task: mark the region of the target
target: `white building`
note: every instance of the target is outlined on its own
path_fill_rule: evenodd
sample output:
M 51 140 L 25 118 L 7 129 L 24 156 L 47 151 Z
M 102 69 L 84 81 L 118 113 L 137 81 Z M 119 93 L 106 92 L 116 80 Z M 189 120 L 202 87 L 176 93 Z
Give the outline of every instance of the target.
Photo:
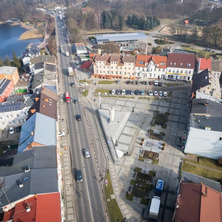
M 166 68 L 167 58 L 166 56 L 152 55 L 137 55 L 136 60 L 135 69 L 136 77 L 139 78 L 155 78 L 153 79 L 161 78 L 165 78 L 166 72 Z
M 167 63 L 167 68 L 166 77 L 167 79 L 176 80 L 182 80 L 191 81 L 194 73 L 195 65 L 195 55 L 193 54 L 186 54 L 174 53 L 170 53 L 168 54 Z
M 25 122 L 28 115 L 29 108 L 33 105 L 33 101 L 29 98 L 23 98 L 23 99 L 12 101 L 8 101 L 1 103 L 0 104 L 0 129 L 3 130 L 7 130 L 11 127 L 16 127 L 20 126 Z
M 208 158 L 217 159 L 222 158 L 222 104 L 210 100 L 202 99 L 193 99 L 192 104 L 192 109 L 190 119 L 190 127 L 186 143 L 184 152 L 206 157 Z

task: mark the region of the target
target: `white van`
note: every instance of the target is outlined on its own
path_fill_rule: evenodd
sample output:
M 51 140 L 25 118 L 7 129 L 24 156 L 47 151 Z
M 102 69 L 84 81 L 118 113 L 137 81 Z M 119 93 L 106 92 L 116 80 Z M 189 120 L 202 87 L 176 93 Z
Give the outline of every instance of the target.
M 125 95 L 126 93 L 125 89 L 122 90 L 122 95 Z
M 115 91 L 114 88 L 111 92 L 112 95 L 115 95 Z

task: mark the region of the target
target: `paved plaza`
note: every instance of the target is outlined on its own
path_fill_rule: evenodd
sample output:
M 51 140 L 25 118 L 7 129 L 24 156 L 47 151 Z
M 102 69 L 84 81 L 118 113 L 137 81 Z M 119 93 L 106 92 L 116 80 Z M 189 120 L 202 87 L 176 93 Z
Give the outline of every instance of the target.
M 102 109 L 108 116 L 108 110 L 114 107 L 117 115 L 120 112 L 130 113 L 124 126 L 121 126 L 121 132 L 114 137 L 118 142 L 116 148 L 124 151 L 128 151 L 129 155 L 125 155 L 114 164 L 110 169 L 112 177 L 114 191 L 124 217 L 125 217 L 130 221 L 142 221 L 143 219 L 141 216 L 143 211 L 144 219 L 148 219 L 148 214 L 149 206 L 140 204 L 137 199 L 133 199 L 133 201 L 129 201 L 124 197 L 133 177 L 135 167 L 142 168 L 143 172 L 155 171 L 154 185 L 157 179 L 163 179 L 165 183 L 164 191 L 161 197 L 161 207 L 158 221 L 162 221 L 167 222 L 172 220 L 177 188 L 179 183 L 179 172 L 183 154 L 181 146 L 178 143 L 181 137 L 185 136 L 186 129 L 189 117 L 189 108 L 188 104 L 189 100 L 189 95 L 187 90 L 176 90 L 172 92 L 172 96 L 167 99 L 149 99 L 129 98 L 107 97 L 101 97 L 101 103 Z M 151 127 L 150 123 L 153 117 L 154 111 L 165 112 L 169 113 L 167 125 L 167 129 L 163 129 L 158 126 Z M 158 151 L 159 155 L 159 165 L 153 164 L 149 161 L 138 161 L 139 154 L 143 149 L 148 150 Z M 151 128 L 158 132 L 164 132 L 165 135 L 162 141 L 152 140 L 148 138 L 147 130 Z M 165 150 L 158 149 L 158 146 L 164 142 L 166 146 Z M 146 145 L 141 146 L 140 143 L 143 137 Z M 151 199 L 154 195 L 154 191 L 151 191 L 150 196 Z

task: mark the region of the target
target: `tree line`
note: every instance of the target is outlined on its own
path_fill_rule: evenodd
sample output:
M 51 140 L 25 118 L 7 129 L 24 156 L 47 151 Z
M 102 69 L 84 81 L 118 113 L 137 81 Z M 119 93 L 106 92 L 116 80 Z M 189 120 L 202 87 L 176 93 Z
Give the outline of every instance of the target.
M 154 16 L 155 17 L 150 16 L 144 17 L 145 16 L 140 16 L 140 17 L 135 14 L 131 15 L 130 15 L 127 17 L 126 24 L 130 27 L 143 30 L 147 30 L 152 29 L 158 26 L 159 24 L 160 26 L 160 21 Z
M 12 55 L 12 59 L 11 59 L 7 56 L 6 55 L 5 59 L 2 59 L 0 56 L 0 67 L 5 66 L 10 66 L 17 67 L 18 70 L 21 71 L 22 65 L 22 60 L 16 56 L 15 52 L 13 50 Z

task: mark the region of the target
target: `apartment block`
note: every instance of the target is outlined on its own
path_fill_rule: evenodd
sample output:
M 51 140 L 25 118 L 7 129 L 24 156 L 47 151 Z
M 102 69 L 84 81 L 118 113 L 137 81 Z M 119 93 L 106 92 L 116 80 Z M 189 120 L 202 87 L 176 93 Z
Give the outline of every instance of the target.
M 0 79 L 6 79 L 11 80 L 13 85 L 15 86 L 19 79 L 19 76 L 18 71 L 16 67 L 6 66 L 2 66 L 4 67 L 0 67 Z

